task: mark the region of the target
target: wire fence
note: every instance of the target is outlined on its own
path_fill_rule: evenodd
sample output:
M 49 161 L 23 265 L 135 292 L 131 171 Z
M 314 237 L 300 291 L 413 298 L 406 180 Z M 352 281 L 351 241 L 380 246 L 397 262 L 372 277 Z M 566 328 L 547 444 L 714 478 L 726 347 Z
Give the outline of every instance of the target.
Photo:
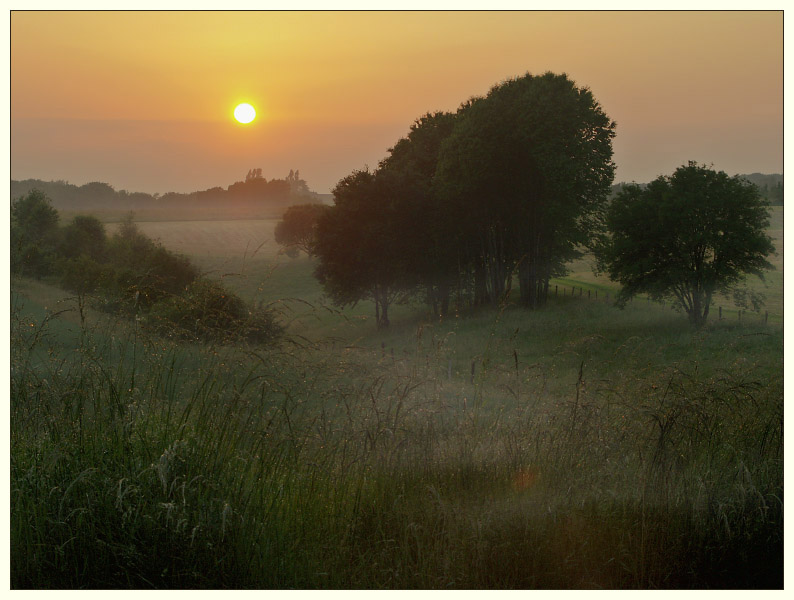
M 770 315 L 769 310 L 759 311 L 749 311 L 742 308 L 726 310 L 723 314 L 723 306 L 716 306 L 717 310 L 718 320 L 726 320 L 734 318 L 741 322 L 751 322 L 768 324 Z M 582 286 L 569 286 L 556 284 L 554 287 L 554 297 L 563 297 L 580 298 L 590 300 L 599 300 L 599 289 L 586 289 Z M 631 298 L 628 302 L 630 303 L 645 301 L 648 305 L 653 304 L 658 304 L 665 307 L 668 303 L 664 300 L 654 301 L 648 296 L 644 297 Z M 604 302 L 608 303 L 615 300 L 616 295 L 602 290 L 601 298 Z M 772 314 L 773 319 L 782 317 L 781 316 Z M 675 303 L 669 303 L 673 309 L 675 307 Z

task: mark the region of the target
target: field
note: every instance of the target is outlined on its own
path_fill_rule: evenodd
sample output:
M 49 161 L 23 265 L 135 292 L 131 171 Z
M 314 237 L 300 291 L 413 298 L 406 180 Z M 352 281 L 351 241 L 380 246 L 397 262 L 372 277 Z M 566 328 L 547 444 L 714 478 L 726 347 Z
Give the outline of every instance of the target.
M 281 253 L 272 236 L 277 219 L 267 220 L 229 221 L 158 221 L 139 222 L 140 229 L 152 238 L 160 240 L 167 248 L 188 255 L 206 272 L 223 279 L 246 299 L 270 302 L 293 298 L 299 298 L 314 304 L 321 300 L 323 290 L 311 276 L 313 265 L 303 254 L 300 259 L 292 259 Z M 767 274 L 764 282 L 751 275 L 748 286 L 762 293 L 766 296 L 764 311 L 769 313 L 769 321 L 783 324 L 783 206 L 771 207 L 770 233 L 778 254 L 769 258 L 775 269 Z M 570 276 L 551 281 L 552 288 L 558 285 L 558 295 L 582 292 L 586 297 L 589 289 L 593 300 L 597 291 L 603 301 L 608 293 L 613 299 L 619 288 L 603 274 L 594 274 L 594 260 L 589 255 L 570 264 Z M 730 298 L 716 298 L 714 313 L 722 306 L 725 318 L 738 319 L 738 312 Z M 375 311 L 369 302 L 362 302 L 359 310 L 352 311 L 355 316 L 365 318 Z M 115 231 L 116 223 L 107 226 L 108 232 Z M 295 302 L 287 305 L 296 308 Z M 414 313 L 413 309 L 404 315 Z
M 341 311 L 325 302 L 308 258 L 281 255 L 272 240 L 273 221 L 140 222 L 141 230 L 182 254 L 247 299 L 277 307 L 288 331 L 278 347 L 187 345 L 156 337 L 138 325 L 93 312 L 82 325 L 67 295 L 41 282 L 13 281 L 11 325 L 11 573 L 15 588 L 544 588 L 781 588 L 783 584 L 783 210 L 775 207 L 771 229 L 778 251 L 766 288 L 768 317 L 728 309 L 698 332 L 689 328 L 685 315 L 639 298 L 620 311 L 605 300 L 618 290 L 584 259 L 575 263 L 547 308 L 531 313 L 510 305 L 432 321 L 422 305 L 395 306 L 389 331 L 377 331 L 369 302 Z

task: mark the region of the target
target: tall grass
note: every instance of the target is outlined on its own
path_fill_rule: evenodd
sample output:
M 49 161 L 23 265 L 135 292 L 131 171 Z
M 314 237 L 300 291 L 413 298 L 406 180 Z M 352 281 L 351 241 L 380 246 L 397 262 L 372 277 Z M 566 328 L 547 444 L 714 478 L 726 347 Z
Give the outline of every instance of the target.
M 432 324 L 415 319 L 385 335 L 373 333 L 356 341 L 297 341 L 274 348 L 179 345 L 147 334 L 135 324 L 109 323 L 80 327 L 15 297 L 12 308 L 11 365 L 11 571 L 13 588 L 575 588 L 782 587 L 782 330 L 720 323 L 694 335 L 667 310 L 624 312 L 618 320 L 606 304 L 560 302 L 535 315 L 511 309 Z

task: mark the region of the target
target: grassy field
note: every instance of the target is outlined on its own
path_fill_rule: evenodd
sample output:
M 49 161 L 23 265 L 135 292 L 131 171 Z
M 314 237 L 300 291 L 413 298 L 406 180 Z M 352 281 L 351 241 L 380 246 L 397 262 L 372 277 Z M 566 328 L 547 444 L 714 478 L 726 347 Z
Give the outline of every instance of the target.
M 683 314 L 639 299 L 620 311 L 604 300 L 616 288 L 578 262 L 564 284 L 599 291 L 599 300 L 559 295 L 542 311 L 528 312 L 509 305 L 432 322 L 422 306 L 396 306 L 389 331 L 376 331 L 371 305 L 340 311 L 325 304 L 308 258 L 288 259 L 271 243 L 274 221 L 139 223 L 144 232 L 185 254 L 247 298 L 280 306 L 288 335 L 278 347 L 185 345 L 153 336 L 141 326 L 94 312 L 82 327 L 71 299 L 44 282 L 12 281 L 11 348 L 11 574 L 14 588 L 421 588 L 444 589 L 525 588 L 780 588 L 783 584 L 783 451 L 782 211 L 775 213 L 778 271 L 769 279 L 770 319 L 714 319 L 701 331 L 691 331 Z
M 316 305 L 323 303 L 321 286 L 312 278 L 313 264 L 305 255 L 293 260 L 281 253 L 272 233 L 277 219 L 243 221 L 146 221 L 137 223 L 145 234 L 160 241 L 169 249 L 190 256 L 204 272 L 222 279 L 247 300 L 280 303 L 300 323 L 308 314 L 304 309 L 303 301 Z M 770 235 L 778 253 L 769 259 L 775 269 L 767 273 L 764 282 L 752 275 L 747 281 L 749 287 L 764 294 L 767 299 L 762 312 L 769 312 L 769 321 L 783 324 L 783 206 L 771 207 Z M 607 293 L 613 300 L 619 289 L 605 274 L 594 274 L 594 258 L 587 256 L 572 263 L 568 277 L 551 280 L 551 290 L 557 285 L 559 295 L 575 293 L 584 299 L 590 290 L 590 298 L 606 300 Z M 712 315 L 718 317 L 718 308 L 722 306 L 724 319 L 738 319 L 738 311 L 731 298 L 717 297 Z M 364 321 L 375 311 L 370 302 L 362 302 L 355 309 L 345 312 L 349 317 Z M 329 321 L 312 315 L 312 322 L 299 332 L 323 335 L 330 332 L 323 328 L 317 330 L 316 325 Z M 402 310 L 397 306 L 397 316 L 409 317 L 416 309 Z M 107 231 L 112 234 L 118 224 L 108 224 Z M 760 318 L 749 313 L 744 318 Z

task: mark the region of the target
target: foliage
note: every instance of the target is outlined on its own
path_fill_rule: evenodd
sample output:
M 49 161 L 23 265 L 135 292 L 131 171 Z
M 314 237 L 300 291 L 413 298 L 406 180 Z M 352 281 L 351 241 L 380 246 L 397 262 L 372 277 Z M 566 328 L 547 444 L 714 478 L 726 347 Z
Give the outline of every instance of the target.
M 59 216 L 48 197 L 41 191 L 34 189 L 25 196 L 13 201 L 11 207 L 10 232 L 11 254 L 11 273 L 40 277 L 51 274 L 56 259 L 60 232 L 58 226 Z
M 96 261 L 102 261 L 107 251 L 107 238 L 104 226 L 95 216 L 79 215 L 74 217 L 73 221 L 64 228 L 61 243 L 60 254 L 67 258 L 74 258 L 84 255 Z
M 73 258 L 62 259 L 59 263 L 60 285 L 65 289 L 80 295 L 86 295 L 102 290 L 112 294 L 116 273 L 112 265 L 105 263 L 101 263 L 85 254 L 81 254 Z
M 344 305 L 369 297 L 374 298 L 379 326 L 388 324 L 388 305 L 401 294 L 409 297 L 422 288 L 435 315 L 446 316 L 454 293 L 457 306 L 501 302 L 509 292 L 514 270 L 518 273 L 522 304 L 536 308 L 547 299 L 549 279 L 565 272 L 565 263 L 596 239 L 614 171 L 611 142 L 615 128 L 587 88 L 578 88 L 564 75 L 547 74 L 537 77 L 528 75 L 496 85 L 487 96 L 464 103 L 456 114 L 444 113 L 427 114 L 415 121 L 406 137 L 397 142 L 375 172 L 359 171 L 341 181 L 334 191 L 335 203 L 317 230 L 318 277 L 334 300 Z
M 341 306 L 352 305 L 365 298 L 371 298 L 375 303 L 377 327 L 387 327 L 389 323 L 388 310 L 392 302 L 404 291 L 406 264 L 398 231 L 393 227 L 397 218 L 389 189 L 384 178 L 367 170 L 355 172 L 341 180 L 333 190 L 335 205 L 320 216 L 317 225 L 314 252 L 320 258 L 314 274 L 333 301 Z
M 315 241 L 315 232 L 318 220 L 322 214 L 329 207 L 321 204 L 303 204 L 290 206 L 274 229 L 275 242 L 284 247 L 288 254 L 291 249 L 304 251 L 307 255 L 312 255 Z
M 691 162 L 676 170 L 672 176 L 661 176 L 644 190 L 636 186 L 626 186 L 612 202 L 607 217 L 610 236 L 599 249 L 599 262 L 612 279 L 623 285 L 619 300 L 622 304 L 639 293 L 646 293 L 653 299 L 671 298 L 687 313 L 692 324 L 700 327 L 706 322 L 714 293 L 728 293 L 748 274 L 762 275 L 771 266 L 766 257 L 775 250 L 765 230 L 769 222 L 768 204 L 761 198 L 756 187 L 745 180 Z
M 246 340 L 255 343 L 269 343 L 281 334 L 281 329 L 275 321 L 272 312 L 262 308 L 251 309 L 236 295 L 219 283 L 201 278 L 192 282 L 183 294 L 171 296 L 155 304 L 147 318 L 147 322 L 153 325 L 155 330 L 166 336 L 192 340 L 211 341 L 219 340 L 224 341 Z
M 428 302 L 434 315 L 447 316 L 452 290 L 460 279 L 458 247 L 455 243 L 460 216 L 455 209 L 444 204 L 433 187 L 441 145 L 451 132 L 459 115 L 451 113 L 437 112 L 425 114 L 413 123 L 407 136 L 401 139 L 389 150 L 389 154 L 379 165 L 379 175 L 390 182 L 396 207 L 393 226 L 399 233 L 398 240 L 414 284 L 425 288 Z
M 495 86 L 486 97 L 473 100 L 463 111 L 441 149 L 437 177 L 438 190 L 447 201 L 450 213 L 458 216 L 467 263 L 474 270 L 479 297 L 486 295 L 493 302 L 501 299 L 507 290 L 514 268 L 519 272 L 521 302 L 535 308 L 547 299 L 549 278 L 564 273 L 564 263 L 577 255 L 577 248 L 591 244 L 600 224 L 600 215 L 608 195 L 614 172 L 611 141 L 615 134 L 615 126 L 587 88 L 579 88 L 565 75 L 547 73 L 541 76 L 526 75 Z
M 198 276 L 198 270 L 187 257 L 172 253 L 142 233 L 134 222 L 131 213 L 121 224 L 117 232 L 108 244 L 108 258 L 117 271 L 116 285 L 120 298 L 129 305 L 149 307 L 154 303 L 169 296 L 181 294 Z

